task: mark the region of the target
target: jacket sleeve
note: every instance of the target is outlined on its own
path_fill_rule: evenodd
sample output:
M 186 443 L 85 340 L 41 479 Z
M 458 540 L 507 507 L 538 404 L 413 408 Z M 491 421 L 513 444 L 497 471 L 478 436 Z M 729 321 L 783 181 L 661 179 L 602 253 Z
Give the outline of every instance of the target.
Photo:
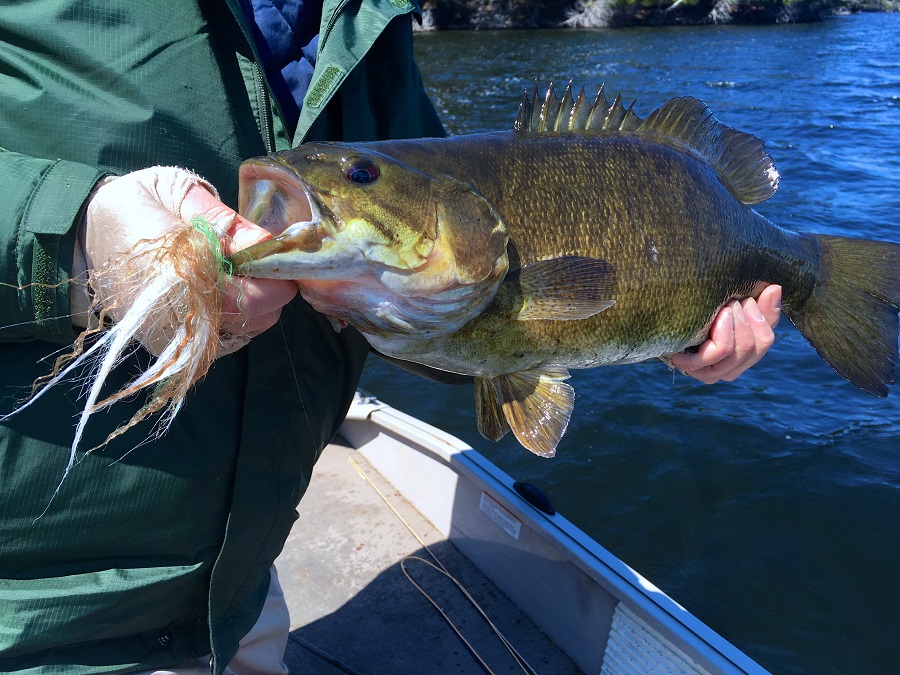
M 101 169 L 70 161 L 40 159 L 0 149 L 0 275 L 0 341 L 23 341 L 37 339 L 69 344 L 75 337 L 69 316 L 69 299 L 76 231 L 83 207 L 93 187 L 105 173 Z

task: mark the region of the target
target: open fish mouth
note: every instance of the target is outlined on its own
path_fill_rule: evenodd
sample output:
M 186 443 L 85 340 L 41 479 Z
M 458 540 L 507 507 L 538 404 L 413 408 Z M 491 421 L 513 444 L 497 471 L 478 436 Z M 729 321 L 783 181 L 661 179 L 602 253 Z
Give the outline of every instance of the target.
M 250 246 L 228 257 L 236 274 L 251 274 L 255 272 L 280 272 L 276 265 L 273 269 L 274 256 L 281 257 L 297 253 L 314 253 L 320 250 L 328 234 L 324 226 L 330 220 L 323 216 L 323 210 L 313 191 L 291 168 L 272 158 L 263 158 L 245 162 L 240 169 L 239 211 L 245 217 L 273 234 L 273 238 Z

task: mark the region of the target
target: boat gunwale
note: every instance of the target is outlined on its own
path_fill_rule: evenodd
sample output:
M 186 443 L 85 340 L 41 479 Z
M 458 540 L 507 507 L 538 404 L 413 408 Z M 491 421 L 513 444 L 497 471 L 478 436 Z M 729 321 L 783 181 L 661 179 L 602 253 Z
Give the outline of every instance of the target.
M 713 671 L 765 675 L 769 672 L 695 616 L 643 576 L 586 534 L 560 513 L 551 516 L 536 509 L 514 490 L 512 478 L 475 449 L 457 437 L 403 412 L 363 392 L 358 392 L 349 412 L 342 435 L 356 447 L 360 434 L 353 431 L 353 422 L 373 424 L 406 445 L 410 444 L 467 480 L 477 485 L 518 517 L 595 583 L 634 613 L 668 641 L 700 665 Z

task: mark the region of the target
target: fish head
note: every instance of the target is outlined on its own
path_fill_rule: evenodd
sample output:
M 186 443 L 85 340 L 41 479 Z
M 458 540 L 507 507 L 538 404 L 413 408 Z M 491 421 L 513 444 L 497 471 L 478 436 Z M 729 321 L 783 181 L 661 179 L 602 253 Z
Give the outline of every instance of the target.
M 470 320 L 491 301 L 508 267 L 506 227 L 489 202 L 472 186 L 442 174 L 433 175 L 361 145 L 307 144 L 296 149 L 244 162 L 240 171 L 240 212 L 274 234 L 273 238 L 240 251 L 231 257 L 237 273 L 259 278 L 291 279 L 297 282 L 305 299 L 321 312 L 354 325 L 364 332 L 380 335 L 447 332 Z

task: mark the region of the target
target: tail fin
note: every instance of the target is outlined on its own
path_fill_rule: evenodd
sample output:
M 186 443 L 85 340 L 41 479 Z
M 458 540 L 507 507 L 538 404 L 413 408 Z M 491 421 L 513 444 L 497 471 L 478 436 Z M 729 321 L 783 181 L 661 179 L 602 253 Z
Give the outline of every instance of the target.
M 895 364 L 898 359 L 898 312 L 900 308 L 900 244 L 822 235 L 817 235 L 820 247 L 820 278 L 811 295 L 803 306 L 787 312 L 790 319 L 820 355 L 842 376 L 861 389 L 880 397 L 888 396 L 888 386 L 895 383 Z

